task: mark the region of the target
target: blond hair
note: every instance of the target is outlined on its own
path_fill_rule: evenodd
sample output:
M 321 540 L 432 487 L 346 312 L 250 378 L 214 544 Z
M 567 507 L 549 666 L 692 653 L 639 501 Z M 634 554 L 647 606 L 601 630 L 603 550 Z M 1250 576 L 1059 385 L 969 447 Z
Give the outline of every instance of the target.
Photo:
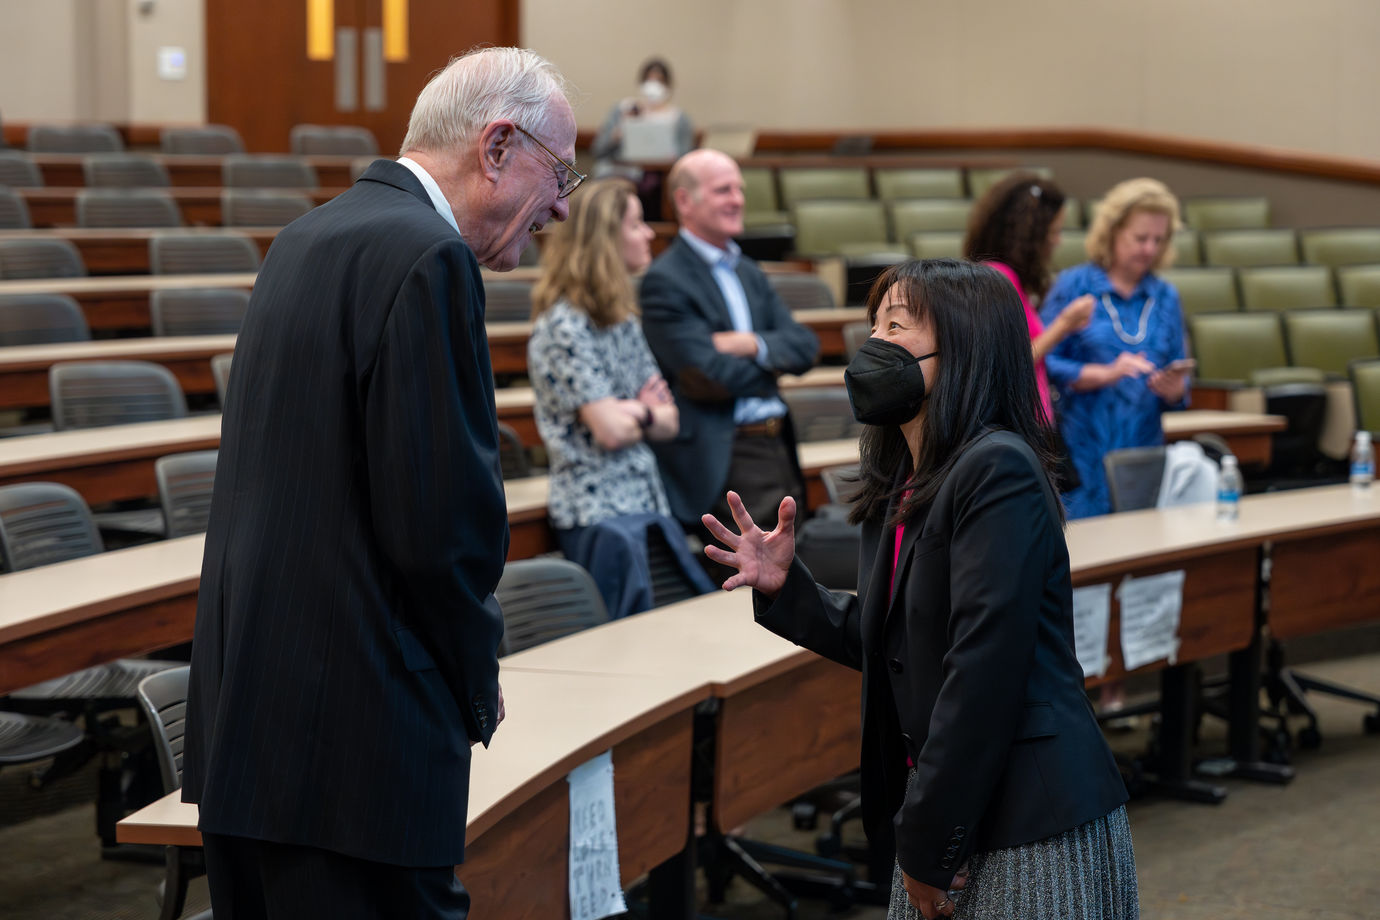
M 569 101 L 573 90 L 553 64 L 532 50 L 510 47 L 485 47 L 474 49 L 454 59 L 428 82 L 416 99 L 401 148 L 402 155 L 412 151 L 440 153 L 459 149 L 479 135 L 485 126 L 498 119 L 507 117 L 531 132 L 542 133 L 547 126 L 552 100 L 560 94 Z
M 1178 200 L 1162 182 L 1149 178 L 1137 178 L 1124 181 L 1113 187 L 1099 203 L 1085 241 L 1085 249 L 1089 258 L 1104 269 L 1111 268 L 1114 257 L 1115 237 L 1135 212 L 1165 215 L 1169 217 L 1169 228 L 1160 253 L 1151 271 L 1158 271 L 1172 264 L 1175 252 L 1172 242 L 1174 232 L 1180 225 Z
M 637 193 L 631 182 L 620 178 L 595 180 L 583 186 L 578 196 L 572 196 L 569 217 L 563 224 L 557 225 L 543 250 L 541 260 L 542 274 L 532 290 L 534 320 L 563 299 L 585 312 L 598 328 L 607 328 L 639 313 L 630 276 L 621 252 L 622 225 L 629 202 Z

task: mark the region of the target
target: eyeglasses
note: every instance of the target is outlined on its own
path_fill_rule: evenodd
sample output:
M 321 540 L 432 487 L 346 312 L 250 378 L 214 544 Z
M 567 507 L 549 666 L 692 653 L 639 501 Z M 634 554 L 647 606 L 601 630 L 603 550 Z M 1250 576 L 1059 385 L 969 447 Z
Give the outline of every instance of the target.
M 553 170 L 556 175 L 559 199 L 567 198 L 587 179 L 586 175 L 579 172 L 574 165 L 566 161 L 558 155 L 532 134 L 515 123 L 513 127 L 535 143 L 562 168 L 557 167 L 553 163 Z

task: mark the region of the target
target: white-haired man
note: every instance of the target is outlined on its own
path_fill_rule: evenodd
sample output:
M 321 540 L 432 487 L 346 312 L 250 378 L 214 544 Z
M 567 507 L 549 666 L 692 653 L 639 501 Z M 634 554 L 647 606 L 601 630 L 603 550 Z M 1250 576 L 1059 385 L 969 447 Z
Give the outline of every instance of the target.
M 453 873 L 463 856 L 470 746 L 487 742 L 504 714 L 496 658 L 503 620 L 490 599 L 504 566 L 508 535 L 479 265 L 510 270 L 536 230 L 568 214 L 565 198 L 582 179 L 571 164 L 576 129 L 564 81 L 550 63 L 528 50 L 492 47 L 458 58 L 428 84 L 417 100 L 399 161 L 374 162 L 351 189 L 283 229 L 263 264 L 236 349 L 200 586 L 188 704 L 183 798 L 198 805 L 216 920 L 291 916 L 463 918 L 470 900 Z

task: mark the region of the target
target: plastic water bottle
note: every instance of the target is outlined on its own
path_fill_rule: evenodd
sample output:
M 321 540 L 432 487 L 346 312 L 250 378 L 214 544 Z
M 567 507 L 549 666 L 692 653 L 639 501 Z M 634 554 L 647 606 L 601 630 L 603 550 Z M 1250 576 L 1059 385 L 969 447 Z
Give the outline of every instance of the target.
M 1351 454 L 1350 469 L 1350 481 L 1354 490 L 1359 491 L 1368 491 L 1374 478 L 1374 452 L 1370 431 L 1361 430 L 1356 432 Z
M 1235 456 L 1229 454 L 1222 456 L 1217 488 L 1217 507 L 1216 516 L 1218 521 L 1228 523 L 1237 521 L 1239 516 L 1239 503 L 1243 485 L 1243 481 Z

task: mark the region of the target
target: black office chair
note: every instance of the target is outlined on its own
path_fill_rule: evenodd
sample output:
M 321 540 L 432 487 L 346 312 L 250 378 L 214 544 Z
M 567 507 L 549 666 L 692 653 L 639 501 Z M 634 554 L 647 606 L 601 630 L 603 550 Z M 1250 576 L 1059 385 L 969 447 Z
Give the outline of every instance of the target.
M 150 239 L 150 266 L 152 274 L 187 274 L 244 273 L 257 271 L 260 263 L 259 250 L 253 240 L 239 232 L 226 231 L 217 233 L 169 233 L 156 235 Z
M 789 409 L 797 440 L 802 443 L 807 442 L 855 438 L 861 434 L 862 426 L 855 419 L 846 388 L 836 387 L 805 387 L 784 389 L 781 394 Z
M 243 289 L 202 288 L 204 289 L 162 290 L 153 291 L 150 301 L 150 316 L 153 333 L 157 336 L 181 336 L 239 334 L 251 295 Z
M 567 560 L 554 558 L 534 558 L 507 564 L 495 594 L 502 608 L 505 631 L 499 655 L 506 655 L 607 622 L 609 617 L 601 596 L 590 574 L 578 565 Z
M 9 697 L 11 708 L 38 715 L 80 712 L 85 729 L 82 756 L 58 763 L 44 776 L 45 781 L 76 769 L 98 753 L 114 754 L 113 765 L 102 764 L 96 824 L 104 845 L 115 846 L 115 823 L 125 813 L 127 796 L 140 806 L 146 780 L 139 771 L 139 755 L 146 747 L 143 733 L 123 727 L 118 717 L 104 718 L 103 713 L 132 706 L 140 679 L 178 664 L 174 662 L 122 659 L 78 671 L 13 692 Z M 37 482 L 0 487 L 0 570 L 12 572 L 62 562 L 102 552 L 105 546 L 82 497 L 64 484 Z
M 83 311 L 74 299 L 66 295 L 52 294 L 0 296 L 0 346 L 43 344 L 60 342 L 87 341 L 91 336 Z
M 186 401 L 176 377 L 166 368 L 154 362 L 132 361 L 58 362 L 49 369 L 50 397 L 55 430 L 66 430 L 180 418 L 187 416 Z
M 174 667 L 144 678 L 138 685 L 137 692 L 139 703 L 151 729 L 165 795 L 181 788 L 189 667 Z M 205 874 L 204 852 L 200 849 L 168 845 L 165 849 L 166 873 L 159 890 L 160 920 L 174 920 L 180 916 L 184 907 L 190 880 Z M 210 920 L 212 912 L 207 909 L 188 920 Z
M 1126 448 L 1109 452 L 1104 456 L 1103 463 L 1108 485 L 1110 502 L 1113 511 L 1126 511 L 1146 509 L 1156 507 L 1165 466 L 1165 449 L 1162 445 L 1138 448 Z
M 166 523 L 166 535 L 169 539 L 207 531 L 218 450 L 206 450 L 175 454 L 162 457 L 155 462 L 155 474 L 163 517 Z
M 512 427 L 500 421 L 498 425 L 501 473 L 504 480 L 526 478 L 534 474 L 531 461 L 519 435 Z
M 527 322 L 532 316 L 532 283 L 524 281 L 496 280 L 488 280 L 484 283 L 485 297 L 485 322 Z
M 1293 382 L 1269 385 L 1262 388 L 1266 413 L 1283 416 L 1287 423 L 1285 430 L 1271 435 L 1271 461 L 1264 473 L 1264 487 L 1266 491 L 1312 486 L 1328 480 L 1340 481 L 1339 470 L 1328 470 L 1329 462 L 1317 447 L 1326 423 L 1328 396 L 1324 383 Z

